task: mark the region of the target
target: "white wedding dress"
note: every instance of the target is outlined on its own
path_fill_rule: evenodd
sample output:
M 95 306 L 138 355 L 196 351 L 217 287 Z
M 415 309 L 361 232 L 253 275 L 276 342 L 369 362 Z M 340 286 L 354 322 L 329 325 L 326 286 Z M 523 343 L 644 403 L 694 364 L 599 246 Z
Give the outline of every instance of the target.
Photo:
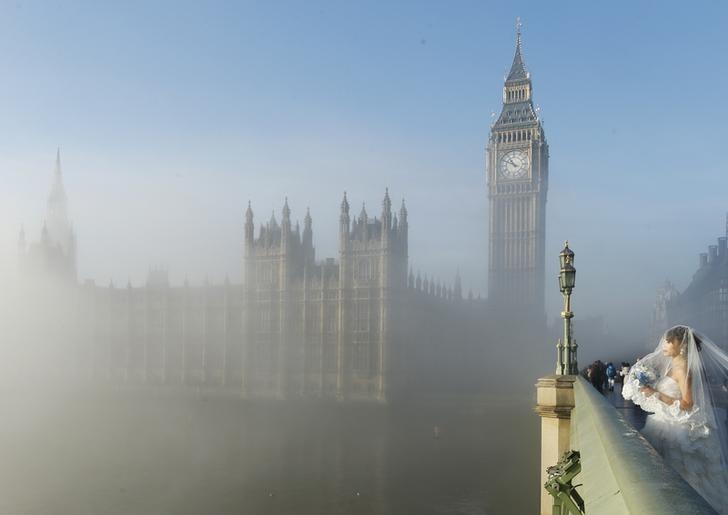
M 647 397 L 640 391 L 638 383 L 625 383 L 623 395 L 642 407 L 645 411 L 651 412 L 641 432 L 669 465 L 674 469 L 702 496 L 720 513 L 728 515 L 728 488 L 717 427 L 713 427 L 697 406 L 688 411 L 680 409 L 680 401 L 668 404 L 660 400 L 656 394 Z M 663 375 L 654 386 L 655 390 L 669 397 L 680 399 L 682 395 L 677 381 L 668 375 Z

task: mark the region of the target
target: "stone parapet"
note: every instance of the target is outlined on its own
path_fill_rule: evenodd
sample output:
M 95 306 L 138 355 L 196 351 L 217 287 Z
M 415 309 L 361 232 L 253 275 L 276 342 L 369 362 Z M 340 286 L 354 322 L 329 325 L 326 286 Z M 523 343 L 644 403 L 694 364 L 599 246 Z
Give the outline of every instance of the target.
M 571 420 L 571 413 L 574 406 L 574 392 L 573 388 L 576 376 L 549 375 L 539 379 L 536 385 L 537 393 L 537 402 L 535 410 L 541 418 L 541 485 L 545 484 L 547 477 L 546 468 L 556 464 L 563 453 L 570 449 Z M 545 515 L 552 515 L 553 500 L 546 490 L 541 487 L 541 505 L 540 514 Z
M 627 422 L 617 410 L 583 378 L 579 377 L 574 384 L 573 393 L 576 401 L 571 420 L 571 448 L 580 451 L 582 470 L 575 482 L 583 484 L 577 489 L 585 501 L 585 512 L 591 515 L 637 514 L 644 515 L 672 515 L 711 514 L 715 512 L 662 458 L 639 432 Z

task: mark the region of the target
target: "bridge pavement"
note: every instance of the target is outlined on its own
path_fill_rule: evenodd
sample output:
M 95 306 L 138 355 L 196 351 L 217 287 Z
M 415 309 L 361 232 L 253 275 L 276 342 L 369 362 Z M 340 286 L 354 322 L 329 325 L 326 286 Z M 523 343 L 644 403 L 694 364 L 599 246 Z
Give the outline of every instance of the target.
M 647 413 L 636 406 L 630 401 L 624 399 L 621 394 L 621 384 L 617 383 L 616 382 L 613 393 L 605 389 L 604 395 L 609 401 L 623 416 L 634 428 L 640 430 L 644 426 L 647 414 Z

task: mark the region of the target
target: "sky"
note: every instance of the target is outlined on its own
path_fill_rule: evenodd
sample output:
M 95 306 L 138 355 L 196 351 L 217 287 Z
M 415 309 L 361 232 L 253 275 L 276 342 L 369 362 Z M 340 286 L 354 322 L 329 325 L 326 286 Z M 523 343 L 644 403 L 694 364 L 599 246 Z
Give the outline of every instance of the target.
M 558 253 L 567 238 L 576 254 L 577 284 L 573 303 L 576 317 L 603 316 L 610 327 L 647 328 L 656 289 L 669 277 L 681 291 L 688 285 L 701 253 L 725 231 L 728 183 L 723 151 L 728 111 L 723 96 L 728 87 L 726 27 L 728 5 L 716 2 L 165 2 L 0 2 L 0 13 L 0 185 L 0 274 L 15 269 L 17 232 L 22 224 L 32 240 L 40 234 L 57 146 L 61 148 L 65 184 L 79 246 L 78 277 L 104 283 L 143 285 L 149 266 L 166 266 L 174 283 L 241 279 L 243 212 L 250 199 L 258 223 L 268 220 L 288 196 L 294 221 L 311 209 L 318 258 L 336 256 L 338 212 L 344 190 L 357 214 L 365 201 L 369 215 L 378 215 L 386 186 L 396 206 L 405 197 L 410 220 L 410 259 L 413 269 L 450 283 L 459 267 L 465 288 L 487 295 L 487 205 L 484 150 L 493 113 L 500 110 L 503 80 L 513 58 L 516 16 L 522 17 L 524 54 L 550 147 L 550 177 L 547 211 L 547 300 L 550 317 L 558 315 L 560 298 L 556 283 Z

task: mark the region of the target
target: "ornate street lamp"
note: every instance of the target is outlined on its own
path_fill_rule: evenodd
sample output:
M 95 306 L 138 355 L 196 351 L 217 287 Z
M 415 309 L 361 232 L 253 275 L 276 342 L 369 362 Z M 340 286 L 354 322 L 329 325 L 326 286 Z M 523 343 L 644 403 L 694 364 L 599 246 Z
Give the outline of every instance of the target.
M 563 339 L 559 339 L 557 346 L 557 355 L 558 353 L 556 375 L 578 375 L 577 354 L 577 346 L 572 337 L 571 320 L 574 315 L 571 309 L 571 294 L 575 284 L 575 279 L 576 271 L 573 265 L 574 259 L 574 252 L 569 248 L 567 240 L 564 248 L 559 255 L 560 263 L 559 284 L 561 292 L 564 298 L 564 309 L 561 313 L 561 316 L 564 320 L 564 332 Z

